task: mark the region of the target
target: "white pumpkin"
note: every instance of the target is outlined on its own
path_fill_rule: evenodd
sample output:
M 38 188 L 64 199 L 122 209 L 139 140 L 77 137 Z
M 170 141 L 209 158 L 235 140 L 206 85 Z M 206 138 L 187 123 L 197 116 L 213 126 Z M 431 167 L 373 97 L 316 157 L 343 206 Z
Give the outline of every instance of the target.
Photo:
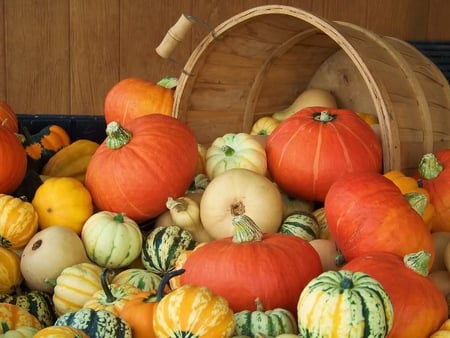
M 132 219 L 122 213 L 118 213 L 107 211 L 99 211 L 88 218 L 83 227 L 81 237 L 90 260 L 102 267 L 113 268 L 119 268 L 124 267 L 132 263 L 141 253 L 143 241 L 143 235 L 137 223 Z
M 280 192 L 276 185 L 266 177 L 251 170 L 240 168 L 234 168 L 226 171 L 212 180 L 208 185 L 203 193 L 200 203 L 200 217 L 205 230 L 215 239 L 232 236 L 234 232 L 232 222 L 233 216 L 244 213 L 254 220 L 263 232 L 277 232 L 281 224 L 283 212 L 283 206 Z

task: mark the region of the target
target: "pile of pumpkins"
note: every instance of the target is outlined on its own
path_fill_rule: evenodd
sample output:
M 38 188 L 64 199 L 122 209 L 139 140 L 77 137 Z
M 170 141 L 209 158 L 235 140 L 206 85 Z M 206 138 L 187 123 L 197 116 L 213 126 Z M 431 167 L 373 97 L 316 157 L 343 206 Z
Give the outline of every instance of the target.
M 116 83 L 105 98 L 106 139 L 100 144 L 84 139 L 71 141 L 69 133 L 57 125 L 50 125 L 34 135 L 20 128 L 15 112 L 4 101 L 0 104 L 0 337 L 305 337 L 450 337 L 450 149 L 423 155 L 415 173 L 407 174 L 400 171 L 382 172 L 382 151 L 375 116 L 337 107 L 332 94 L 320 89 L 307 90 L 285 110 L 255 121 L 251 133 L 237 132 L 219 136 L 209 145 L 199 144 L 188 126 L 172 116 L 173 88 L 133 77 Z

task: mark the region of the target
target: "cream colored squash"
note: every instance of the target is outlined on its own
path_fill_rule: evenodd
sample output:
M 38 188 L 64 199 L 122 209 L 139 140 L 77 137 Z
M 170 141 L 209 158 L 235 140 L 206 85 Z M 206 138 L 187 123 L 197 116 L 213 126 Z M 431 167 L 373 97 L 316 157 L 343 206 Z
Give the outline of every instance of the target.
M 247 169 L 235 168 L 226 171 L 212 180 L 206 188 L 200 202 L 200 217 L 205 230 L 215 239 L 231 236 L 234 234 L 232 222 L 233 216 L 244 213 L 255 221 L 261 228 L 262 232 L 277 232 L 281 224 L 283 212 L 283 206 L 280 192 L 276 185 L 266 177 Z
M 307 89 L 300 94 L 291 105 L 282 111 L 276 112 L 271 116 L 277 120 L 282 121 L 286 119 L 303 108 L 316 106 L 333 108 L 337 108 L 337 103 L 335 98 L 333 94 L 327 90 L 318 88 L 311 88 Z
M 242 168 L 251 170 L 262 175 L 267 174 L 267 161 L 265 148 L 248 133 L 229 133 L 217 138 L 216 138 L 206 152 L 206 174 L 210 180 L 216 177 L 227 170 L 234 168 Z

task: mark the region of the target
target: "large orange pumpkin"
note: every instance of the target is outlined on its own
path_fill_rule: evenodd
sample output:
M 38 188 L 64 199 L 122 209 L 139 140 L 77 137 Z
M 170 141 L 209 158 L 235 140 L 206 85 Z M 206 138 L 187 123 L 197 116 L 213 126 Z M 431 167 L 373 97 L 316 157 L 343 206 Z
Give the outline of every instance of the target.
M 430 268 L 434 260 L 435 250 L 433 241 L 430 231 L 421 216 L 415 211 L 404 197 L 400 190 L 392 181 L 380 174 L 366 172 L 349 174 L 332 185 L 326 197 L 324 207 L 329 230 L 331 235 L 344 258 L 348 261 L 369 252 L 381 251 L 394 253 L 403 256 L 409 253 L 424 250 L 431 253 Z
M 92 196 L 94 203 L 99 209 L 115 212 L 122 212 L 132 219 L 138 222 L 153 218 L 166 210 L 166 202 L 169 196 L 176 198 L 183 195 L 195 176 L 198 155 L 196 138 L 187 125 L 173 117 L 159 114 L 151 114 L 139 117 L 130 122 L 126 129 L 114 121 L 107 125 L 107 137 L 97 150 L 92 157 L 87 169 L 85 183 Z
M 430 278 L 421 274 L 422 273 L 426 274 L 428 271 L 421 271 L 421 264 L 427 265 L 422 261 L 425 256 L 423 252 L 414 253 L 414 259 L 403 259 L 399 256 L 391 253 L 381 252 L 377 252 L 357 257 L 342 267 L 342 269 L 353 271 L 359 271 L 367 273 L 380 282 L 383 287 L 390 297 L 394 310 L 393 325 L 388 337 L 402 338 L 417 337 L 427 337 L 433 332 L 438 329 L 441 323 L 447 318 L 448 312 L 446 300 L 444 296 Z
M 336 109 L 320 107 L 309 107 L 301 110 L 282 122 L 268 137 L 266 145 L 268 168 L 272 178 L 290 196 L 316 201 L 323 201 L 328 190 L 332 183 L 347 173 L 358 172 L 381 172 L 382 166 L 382 150 L 381 145 L 373 129 L 353 111 L 344 109 Z
M 27 167 L 27 156 L 25 151 L 17 136 L 11 131 L 4 126 L 0 126 L 0 193 L 5 194 L 11 194 L 18 188 L 25 176 Z
M 106 122 L 116 121 L 125 126 L 132 120 L 137 117 L 144 115 L 157 113 L 165 115 L 171 115 L 172 111 L 174 98 L 173 90 L 140 78 L 125 78 L 114 85 L 106 95 L 104 107 L 104 114 Z
M 7 102 L 3 101 L 0 100 L 0 125 L 4 126 L 5 127 L 9 130 L 14 133 L 18 133 L 18 121 L 17 116 L 14 110 L 9 106 Z

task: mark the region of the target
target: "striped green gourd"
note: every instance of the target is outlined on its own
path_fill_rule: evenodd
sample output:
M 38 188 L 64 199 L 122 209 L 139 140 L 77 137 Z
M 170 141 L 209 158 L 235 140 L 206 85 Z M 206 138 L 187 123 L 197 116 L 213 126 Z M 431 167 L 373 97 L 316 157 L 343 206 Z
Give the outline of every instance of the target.
M 83 331 L 91 338 L 132 338 L 132 332 L 130 327 L 127 322 L 112 313 L 112 312 L 104 310 L 95 310 L 88 308 L 84 308 L 79 310 L 66 313 L 57 318 L 54 325 L 59 326 L 64 326 L 66 325 L 74 327 Z
M 393 326 L 393 308 L 390 298 L 379 282 L 367 274 L 360 272 L 353 272 L 345 270 L 335 271 L 330 270 L 323 273 L 310 281 L 303 290 L 300 296 L 297 309 L 299 330 L 302 337 L 314 338 L 325 337 L 339 337 L 358 338 L 362 337 L 379 338 L 385 337 Z
M 294 235 L 303 239 L 309 241 L 319 238 L 320 232 L 319 225 L 315 217 L 311 212 L 301 211 L 295 211 L 286 217 L 283 221 L 280 227 L 278 232 L 291 235 Z
M 292 313 L 286 309 L 280 308 L 264 311 L 263 304 L 258 297 L 255 302 L 256 304 L 256 311 L 244 310 L 234 314 L 235 324 L 235 335 L 240 336 L 256 337 L 257 334 L 271 337 L 275 337 L 281 334 L 289 333 L 296 334 L 298 333 L 298 329 L 296 320 Z
M 189 231 L 175 225 L 165 227 L 163 226 L 157 227 L 150 232 L 145 240 L 141 255 L 143 266 L 149 271 L 157 274 L 161 276 L 174 269 L 176 260 L 180 254 L 186 250 L 190 250 L 195 247 L 196 243 Z
M 120 272 L 114 276 L 111 282 L 113 284 L 130 284 L 144 291 L 149 291 L 156 290 L 161 281 L 161 276 L 142 268 L 129 268 Z
M 7 294 L 0 294 L 0 302 L 5 303 L 13 304 L 21 307 L 29 312 L 36 317 L 43 327 L 49 326 L 53 324 L 56 318 L 56 315 L 54 311 L 53 303 L 51 295 L 45 292 L 35 290 L 24 292 L 9 295 Z

